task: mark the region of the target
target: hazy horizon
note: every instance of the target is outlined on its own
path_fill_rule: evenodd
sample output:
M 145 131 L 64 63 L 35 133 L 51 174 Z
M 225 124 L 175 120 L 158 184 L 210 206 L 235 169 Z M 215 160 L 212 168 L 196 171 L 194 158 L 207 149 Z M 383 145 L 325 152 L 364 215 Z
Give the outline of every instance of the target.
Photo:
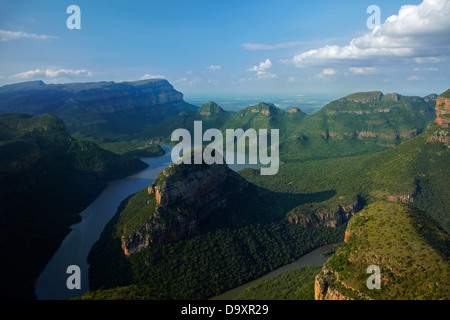
M 205 95 L 284 95 L 303 94 L 315 96 L 326 95 L 337 98 L 355 92 L 380 90 L 385 93 L 395 92 L 405 95 L 425 95 L 444 92 L 449 87 L 447 75 L 450 71 L 450 2 L 443 0 L 423 0 L 335 1 L 325 0 L 312 3 L 305 1 L 200 1 L 136 1 L 131 5 L 121 1 L 97 2 L 81 0 L 75 2 L 42 0 L 0 1 L 0 85 L 40 79 L 47 83 L 114 81 L 126 81 L 156 78 L 164 78 L 186 96 Z M 74 3 L 80 8 L 80 29 L 69 29 L 65 22 L 72 16 L 65 11 Z M 371 29 L 373 11 L 368 10 L 373 4 L 379 8 L 379 25 Z

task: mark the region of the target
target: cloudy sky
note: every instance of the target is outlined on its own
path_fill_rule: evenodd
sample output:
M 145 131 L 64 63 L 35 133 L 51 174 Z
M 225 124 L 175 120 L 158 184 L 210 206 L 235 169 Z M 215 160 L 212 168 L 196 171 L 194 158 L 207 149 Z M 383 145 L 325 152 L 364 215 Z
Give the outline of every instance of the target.
M 355 92 L 375 90 L 405 94 L 423 95 L 443 92 L 450 87 L 450 0 L 360 0 L 356 1 L 246 0 L 147 0 L 143 1 L 87 0 L 0 0 L 0 85 L 39 79 L 47 83 L 99 81 L 126 81 L 153 78 L 165 78 L 186 95 L 193 94 L 220 94 L 224 95 L 257 94 L 328 94 L 340 96 Z M 68 29 L 66 22 L 70 15 L 65 11 L 73 3 L 81 8 L 81 29 Z M 380 24 L 375 26 L 374 11 L 367 12 L 370 5 L 380 8 Z

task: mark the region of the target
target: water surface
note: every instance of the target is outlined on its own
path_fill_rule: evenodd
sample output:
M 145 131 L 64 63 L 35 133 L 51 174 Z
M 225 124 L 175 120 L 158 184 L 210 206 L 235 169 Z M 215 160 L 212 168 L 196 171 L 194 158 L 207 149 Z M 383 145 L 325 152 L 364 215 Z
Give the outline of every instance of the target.
M 37 299 L 69 299 L 75 297 L 80 296 L 89 291 L 88 280 L 88 268 L 87 257 L 92 246 L 99 238 L 101 233 L 106 225 L 115 214 L 122 200 L 150 185 L 159 173 L 171 163 L 170 152 L 171 148 L 163 146 L 166 154 L 160 157 L 154 158 L 142 158 L 141 160 L 150 165 L 146 169 L 128 177 L 111 182 L 95 200 L 80 214 L 82 218 L 81 222 L 71 226 L 71 231 L 66 237 L 59 248 L 36 281 L 35 288 Z M 76 265 L 80 267 L 81 271 L 81 289 L 69 290 L 66 285 L 67 278 L 71 275 L 66 273 L 67 267 L 71 265 Z

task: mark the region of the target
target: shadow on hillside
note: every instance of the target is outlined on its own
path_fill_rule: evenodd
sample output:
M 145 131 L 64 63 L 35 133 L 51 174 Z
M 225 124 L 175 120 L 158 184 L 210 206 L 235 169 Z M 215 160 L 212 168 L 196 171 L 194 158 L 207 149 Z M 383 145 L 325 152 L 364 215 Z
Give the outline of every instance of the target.
M 260 224 L 271 223 L 278 223 L 284 219 L 287 213 L 297 206 L 309 203 L 316 203 L 325 201 L 330 199 L 336 195 L 336 190 L 329 190 L 320 192 L 305 194 L 296 194 L 279 192 L 275 192 L 250 184 L 249 188 L 244 192 L 231 199 L 228 199 L 226 206 L 208 217 L 204 224 L 204 228 L 209 231 L 218 228 L 229 228 L 242 226 L 254 223 Z

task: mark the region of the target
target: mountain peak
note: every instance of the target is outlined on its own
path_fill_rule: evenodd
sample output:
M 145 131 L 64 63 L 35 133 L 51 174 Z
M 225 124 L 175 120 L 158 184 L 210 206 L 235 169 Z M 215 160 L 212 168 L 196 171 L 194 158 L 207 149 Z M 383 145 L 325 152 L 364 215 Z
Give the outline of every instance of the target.
M 199 230 L 203 221 L 211 214 L 220 208 L 224 207 L 229 199 L 245 189 L 249 185 L 242 177 L 230 169 L 227 164 L 198 165 L 176 164 L 172 163 L 169 167 L 164 170 L 146 190 L 141 191 L 143 208 L 147 202 L 146 213 L 147 217 L 138 225 L 125 223 L 123 227 L 124 232 L 121 238 L 124 254 L 128 255 L 139 251 L 150 246 L 159 245 L 181 240 L 194 234 Z
M 382 99 L 383 95 L 383 93 L 379 91 L 372 91 L 370 92 L 362 92 L 351 94 L 343 98 L 343 100 L 362 103 L 367 103 L 377 101 Z
M 204 104 L 198 109 L 196 110 L 202 115 L 210 115 L 215 114 L 226 113 L 219 105 L 212 101 L 209 101 Z
M 389 202 L 377 202 L 370 205 L 351 218 L 345 233 L 345 245 L 339 248 L 335 254 L 327 261 L 320 274 L 316 277 L 315 292 L 316 300 L 383 299 L 448 299 L 450 294 L 448 288 L 448 252 L 449 235 L 439 227 L 437 223 L 423 212 L 409 205 Z M 367 287 L 367 268 L 372 265 L 379 267 L 380 273 L 380 290 L 372 290 Z

